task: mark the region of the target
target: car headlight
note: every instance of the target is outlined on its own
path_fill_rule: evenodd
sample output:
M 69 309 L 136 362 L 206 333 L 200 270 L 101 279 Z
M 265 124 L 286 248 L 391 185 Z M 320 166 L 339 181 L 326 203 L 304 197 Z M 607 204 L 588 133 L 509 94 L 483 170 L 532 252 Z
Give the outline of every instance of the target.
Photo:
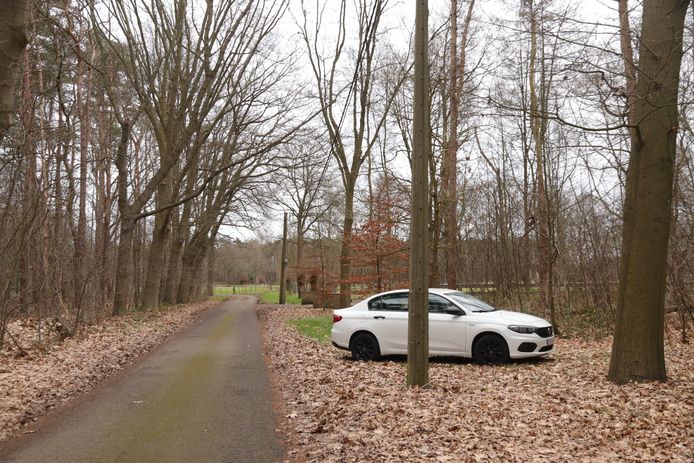
M 511 325 L 507 327 L 509 328 L 508 329 L 518 333 L 525 334 L 531 334 L 535 333 L 536 327 L 529 326 Z

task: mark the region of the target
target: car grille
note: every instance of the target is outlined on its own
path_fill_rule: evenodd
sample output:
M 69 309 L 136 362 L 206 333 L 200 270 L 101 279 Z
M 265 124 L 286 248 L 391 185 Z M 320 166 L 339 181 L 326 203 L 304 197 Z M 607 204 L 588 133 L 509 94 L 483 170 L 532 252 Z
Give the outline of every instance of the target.
M 548 326 L 550 327 L 539 328 L 535 330 L 535 333 L 539 335 L 540 337 L 544 338 L 548 338 L 552 336 L 553 334 L 553 330 L 552 326 Z
M 534 343 L 528 342 L 524 342 L 519 345 L 518 350 L 520 352 L 532 352 L 536 349 L 537 345 Z

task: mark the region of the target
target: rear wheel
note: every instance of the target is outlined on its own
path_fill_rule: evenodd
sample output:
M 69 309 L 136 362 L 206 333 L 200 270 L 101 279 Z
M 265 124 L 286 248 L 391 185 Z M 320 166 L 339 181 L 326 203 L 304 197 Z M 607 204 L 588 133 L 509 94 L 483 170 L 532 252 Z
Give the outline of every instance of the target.
M 504 339 L 497 335 L 488 334 L 482 336 L 478 339 L 473 347 L 473 359 L 479 364 L 499 364 L 506 363 L 509 359 L 508 347 Z
M 379 345 L 377 339 L 370 333 L 363 332 L 355 335 L 350 342 L 350 350 L 354 360 L 358 360 L 369 361 L 378 359 L 380 355 Z

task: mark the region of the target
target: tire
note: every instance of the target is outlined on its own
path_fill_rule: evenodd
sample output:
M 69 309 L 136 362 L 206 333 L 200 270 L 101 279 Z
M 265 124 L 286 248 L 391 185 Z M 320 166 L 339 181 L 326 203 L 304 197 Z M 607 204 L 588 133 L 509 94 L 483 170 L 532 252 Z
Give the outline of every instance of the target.
M 473 358 L 475 362 L 481 365 L 493 365 L 506 363 L 509 359 L 509 354 L 508 347 L 504 339 L 497 335 L 491 334 L 487 334 L 480 337 L 475 343 L 473 347 Z
M 365 332 L 355 334 L 350 343 L 350 349 L 353 359 L 359 361 L 368 361 L 377 360 L 380 356 L 380 348 L 377 339 L 372 334 Z

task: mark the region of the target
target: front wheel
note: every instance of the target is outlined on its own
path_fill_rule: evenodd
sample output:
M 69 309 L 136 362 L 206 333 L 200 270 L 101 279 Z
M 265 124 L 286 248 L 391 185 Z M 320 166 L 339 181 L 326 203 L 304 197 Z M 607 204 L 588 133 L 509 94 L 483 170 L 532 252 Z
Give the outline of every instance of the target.
M 350 349 L 353 359 L 358 360 L 369 361 L 378 359 L 380 355 L 380 351 L 377 339 L 370 333 L 363 332 L 355 335 L 350 344 Z
M 479 338 L 473 347 L 473 358 L 478 364 L 485 365 L 506 363 L 509 359 L 508 347 L 504 339 L 497 335 L 489 334 Z

